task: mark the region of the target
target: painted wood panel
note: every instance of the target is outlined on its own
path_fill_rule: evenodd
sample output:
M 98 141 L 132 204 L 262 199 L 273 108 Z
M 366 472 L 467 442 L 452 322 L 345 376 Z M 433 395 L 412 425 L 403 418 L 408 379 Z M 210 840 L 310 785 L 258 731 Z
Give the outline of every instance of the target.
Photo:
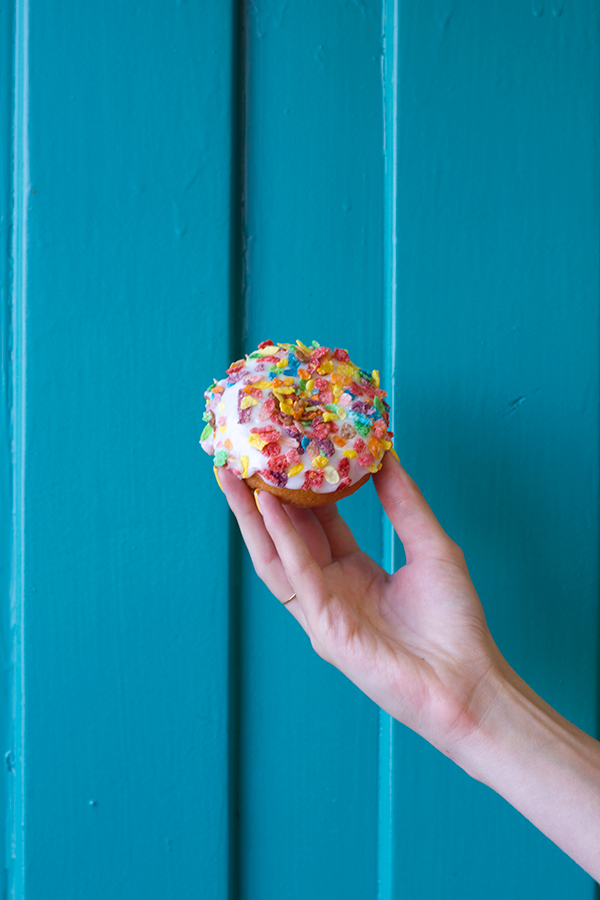
M 17 898 L 302 898 L 573 897 L 594 897 L 592 881 L 508 806 L 387 717 L 310 650 L 308 640 L 256 579 L 198 444 L 204 383 L 261 340 L 315 340 L 346 346 L 361 366 L 385 366 L 393 394 L 399 452 L 446 526 L 465 549 L 495 637 L 510 662 L 556 707 L 591 732 L 597 725 L 598 234 L 598 11 L 590 0 L 476 4 L 475 0 L 186 2 L 78 4 L 19 0 L 4 16 L 2 136 L 9 134 L 13 85 L 14 154 L 5 140 L 2 164 L 2 284 L 4 295 L 3 382 L 6 397 L 2 495 L 13 494 L 11 595 L 3 610 L 5 706 L 12 702 L 12 744 L 6 772 L 8 894 Z M 369 486 L 342 507 L 364 547 L 390 565 L 402 561 Z M 6 63 L 15 34 L 14 77 Z
M 94 4 L 36 1 L 17 5 L 17 38 L 15 363 L 16 645 L 14 683 L 19 702 L 15 768 L 20 797 L 15 811 L 18 849 L 11 874 L 13 896 L 32 898 L 226 897 L 228 893 L 228 516 L 222 505 L 213 505 L 213 472 L 199 465 L 200 392 L 208 371 L 221 369 L 228 361 L 234 17 L 231 4 L 113 2 Z
M 598 180 L 599 36 L 598 7 L 594 2 L 480 4 L 464 2 L 389 3 L 386 20 L 386 112 L 392 162 L 388 174 L 387 294 L 396 301 L 395 408 L 399 453 L 448 530 L 462 544 L 496 641 L 514 668 L 556 708 L 592 734 L 596 730 L 598 629 L 598 263 L 599 233 Z M 392 755 L 392 836 L 382 862 L 386 897 L 595 897 L 593 881 L 505 803 L 400 726 L 394 726 Z
M 264 339 L 312 341 L 348 348 L 355 362 L 376 369 L 382 354 L 382 320 L 383 184 L 381 72 L 381 7 L 378 2 L 358 3 L 289 2 L 248 6 L 246 48 L 244 325 L 243 348 L 247 352 Z M 306 636 L 256 579 L 244 557 L 242 689 L 241 897 L 343 897 L 349 900 L 375 896 L 377 823 L 377 709 L 335 670 L 314 655 Z M 371 485 L 342 504 L 360 539 L 379 556 L 382 523 Z

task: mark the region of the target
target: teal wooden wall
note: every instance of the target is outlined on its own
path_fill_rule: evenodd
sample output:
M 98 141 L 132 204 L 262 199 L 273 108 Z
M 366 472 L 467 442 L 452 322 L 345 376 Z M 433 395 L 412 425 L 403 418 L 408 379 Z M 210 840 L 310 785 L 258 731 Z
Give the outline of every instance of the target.
M 5 600 L 1 616 L 5 760 L 0 799 L 5 807 L 5 895 L 20 900 L 195 898 L 238 900 L 472 898 L 594 898 L 593 881 L 500 799 L 386 716 L 311 651 L 307 637 L 255 578 L 199 444 L 204 386 L 260 340 L 317 340 L 347 347 L 362 366 L 385 369 L 393 400 L 398 451 L 449 532 L 462 544 L 497 642 L 511 664 L 561 712 L 594 734 L 598 701 L 598 579 L 599 9 L 592 0 L 511 0 L 497 5 L 465 0 L 257 0 L 253 2 L 19 0 L 1 9 L 2 153 L 0 176 L 3 395 L 1 493 L 4 511 L 0 568 Z M 342 506 L 364 546 L 388 566 L 403 561 L 369 486 Z

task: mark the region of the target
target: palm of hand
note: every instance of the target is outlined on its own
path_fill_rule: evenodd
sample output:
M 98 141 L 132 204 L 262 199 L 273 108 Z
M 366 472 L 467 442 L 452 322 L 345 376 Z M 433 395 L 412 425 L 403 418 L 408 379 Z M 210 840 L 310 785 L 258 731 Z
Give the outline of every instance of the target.
M 488 631 L 482 608 L 459 550 L 453 546 L 454 558 L 413 560 L 391 576 L 358 548 L 336 559 L 315 522 L 315 529 L 299 529 L 322 574 L 322 594 L 318 612 L 303 623 L 317 652 L 338 668 L 379 705 L 393 716 L 436 743 L 443 741 L 462 723 L 477 683 L 489 666 L 489 656 L 493 643 Z

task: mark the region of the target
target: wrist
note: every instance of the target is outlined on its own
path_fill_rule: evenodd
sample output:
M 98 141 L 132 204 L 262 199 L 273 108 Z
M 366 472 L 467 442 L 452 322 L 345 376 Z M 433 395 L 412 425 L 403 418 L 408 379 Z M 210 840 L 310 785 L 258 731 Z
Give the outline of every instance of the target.
M 600 744 L 563 717 L 538 696 L 501 657 L 478 686 L 473 696 L 471 728 L 453 745 L 448 747 L 450 757 L 470 775 L 497 792 L 597 879 L 600 873 Z

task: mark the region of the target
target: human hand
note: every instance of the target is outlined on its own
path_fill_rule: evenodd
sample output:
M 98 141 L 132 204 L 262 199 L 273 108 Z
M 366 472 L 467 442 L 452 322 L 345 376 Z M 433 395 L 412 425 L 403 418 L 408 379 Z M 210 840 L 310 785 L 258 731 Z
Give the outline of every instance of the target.
M 316 652 L 343 672 L 378 705 L 451 756 L 453 747 L 475 727 L 473 699 L 489 670 L 503 662 L 486 626 L 484 614 L 459 547 L 445 534 L 416 485 L 390 453 L 386 454 L 382 470 L 374 476 L 376 490 L 406 552 L 406 564 L 391 576 L 360 549 L 334 504 L 309 510 L 283 506 L 276 497 L 264 491 L 259 494 L 260 513 L 247 486 L 226 470 L 220 473 L 222 486 L 238 522 L 258 576 L 282 603 L 295 593 L 297 597 L 285 606 L 306 631 Z

